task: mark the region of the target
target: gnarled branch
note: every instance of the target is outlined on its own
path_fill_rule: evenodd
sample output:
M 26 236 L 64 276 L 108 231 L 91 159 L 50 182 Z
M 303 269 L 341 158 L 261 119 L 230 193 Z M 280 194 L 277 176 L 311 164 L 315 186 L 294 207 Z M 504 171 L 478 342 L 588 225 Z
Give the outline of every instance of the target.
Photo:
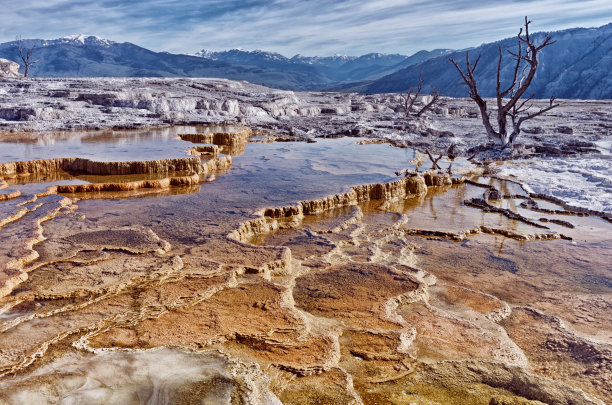
M 533 104 L 527 104 L 533 99 L 533 95 L 522 101 L 523 96 L 533 81 L 538 65 L 538 54 L 544 48 L 555 43 L 548 33 L 540 44 L 535 43 L 529 32 L 530 21 L 525 17 L 524 29 L 520 28 L 517 38 L 517 51 L 507 51 L 514 59 L 511 81 L 505 86 L 502 85 L 501 73 L 504 52 L 500 46 L 499 50 L 496 73 L 497 130 L 492 126 L 490 113 L 487 109 L 486 101 L 480 96 L 474 73 L 480 59 L 480 54 L 474 64 L 470 63 L 469 55 L 466 51 L 465 69 L 461 68 L 457 62 L 451 58 L 451 62 L 459 73 L 465 85 L 469 87 L 469 95 L 479 107 L 483 124 L 489 137 L 496 140 L 504 147 L 514 142 L 520 131 L 520 127 L 523 122 L 536 117 L 558 106 L 552 98 L 549 106 L 533 113 L 528 113 Z M 512 120 L 511 133 L 508 129 L 508 116 Z
M 32 60 L 32 54 L 35 48 L 34 46 L 29 48 L 25 48 L 21 36 L 17 36 L 16 39 L 19 54 L 20 58 L 24 65 L 24 77 L 28 77 L 31 66 L 39 62 L 37 60 Z

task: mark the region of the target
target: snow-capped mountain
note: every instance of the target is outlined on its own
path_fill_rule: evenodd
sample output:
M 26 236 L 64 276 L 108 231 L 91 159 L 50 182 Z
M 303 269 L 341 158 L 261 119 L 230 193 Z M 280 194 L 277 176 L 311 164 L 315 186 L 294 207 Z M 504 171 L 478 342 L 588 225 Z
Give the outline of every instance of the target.
M 374 80 L 407 65 L 411 59 L 403 55 L 374 53 L 361 56 L 338 55 L 327 57 L 310 57 L 298 55 L 288 58 L 280 54 L 258 50 L 251 51 L 238 49 L 218 52 L 203 50 L 193 55 L 183 55 L 151 51 L 128 42 L 120 43 L 92 35 L 77 34 L 51 40 L 41 39 L 23 39 L 21 44 L 27 48 L 34 48 L 33 58 L 39 61 L 30 68 L 30 76 L 64 77 L 216 77 L 249 81 L 253 83 L 282 89 L 303 90 L 318 89 L 349 81 Z M 20 62 L 17 41 L 0 44 L 0 57 Z
M 195 54 L 204 58 L 243 65 L 255 65 L 264 66 L 267 64 L 290 63 L 289 59 L 282 55 L 277 53 L 268 52 L 260 50 L 248 51 L 240 49 L 233 49 L 219 52 L 203 50 Z
M 324 57 L 318 56 L 306 56 L 299 54 L 295 54 L 290 60 L 300 63 L 308 64 L 313 65 L 331 67 L 338 67 L 344 64 L 357 58 L 358 57 L 338 54 L 331 56 Z
M 549 33 L 556 43 L 544 49 L 540 55 L 536 76 L 529 90 L 537 98 L 548 98 L 553 96 L 559 98 L 607 99 L 612 97 L 612 23 L 598 28 L 578 28 Z M 418 63 L 379 79 L 368 85 L 362 87 L 360 91 L 370 93 L 406 91 L 417 84 L 419 73 L 423 78 L 426 91 L 432 88 L 438 89 L 442 95 L 467 97 L 466 86 L 457 85 L 461 77 L 449 61 L 449 57 L 457 61 L 461 66 L 465 66 L 465 51 L 447 52 L 442 56 Z M 470 58 L 473 62 L 478 55 L 482 55 L 475 73 L 481 95 L 489 97 L 495 95 L 496 79 L 496 71 L 499 47 L 510 50 L 516 47 L 516 36 L 499 41 L 485 44 L 469 50 Z M 502 82 L 508 82 L 512 73 L 511 65 L 512 61 L 511 56 L 506 53 L 503 60 Z M 537 44 L 543 40 L 545 33 L 531 34 Z
M 378 53 L 372 53 L 360 56 L 353 56 L 337 55 L 329 57 L 310 57 L 299 55 L 288 58 L 280 54 L 257 50 L 251 51 L 236 49 L 226 51 L 216 52 L 203 50 L 195 54 L 213 60 L 243 66 L 271 67 L 291 71 L 307 72 L 313 75 L 313 83 L 319 86 L 332 84 L 338 82 L 379 78 L 395 70 L 389 71 L 388 68 L 406 60 L 407 56 L 396 54 L 391 55 Z
M 91 46 L 108 47 L 116 43 L 116 42 L 101 38 L 100 36 L 81 34 L 75 34 L 73 35 L 67 36 L 60 38 L 51 40 L 39 39 L 23 39 L 22 43 L 24 47 L 33 47 L 37 48 L 60 45 L 85 46 Z M 0 44 L 0 50 L 14 47 L 18 43 L 15 41 Z
M 212 77 L 245 80 L 257 84 L 286 89 L 308 89 L 318 85 L 324 85 L 328 82 L 324 79 L 318 80 L 309 72 L 282 69 L 278 67 L 262 68 L 256 65 L 250 66 L 239 65 L 192 55 L 183 55 L 164 52 L 154 52 L 128 42 L 120 43 L 103 39 L 98 37 L 79 34 L 53 40 L 31 39 L 23 39 L 23 45 L 28 48 L 34 47 L 33 58 L 39 61 L 31 67 L 30 76 L 63 77 Z M 0 57 L 19 62 L 19 55 L 16 41 L 0 44 Z
M 30 70 L 31 76 L 68 77 L 211 77 L 244 80 L 274 88 L 297 90 L 325 89 L 339 91 L 358 91 L 366 93 L 401 92 L 415 86 L 421 73 L 424 83 L 424 91 L 438 90 L 445 96 L 467 96 L 465 87 L 458 85 L 459 75 L 449 61 L 449 56 L 464 64 L 465 52 L 442 49 L 418 52 L 410 56 L 374 53 L 360 56 L 335 55 L 326 57 L 297 55 L 288 58 L 280 54 L 258 50 L 252 51 L 236 49 L 217 52 L 203 50 L 194 55 L 183 55 L 151 51 L 128 42 L 120 43 L 89 35 L 79 34 L 53 40 L 23 39 L 24 46 L 35 48 L 33 58 L 38 61 Z M 541 52 L 539 69 L 530 90 L 538 98 L 590 98 L 595 99 L 612 98 L 612 23 L 598 28 L 578 28 L 550 33 L 556 43 Z M 480 53 L 482 57 L 476 74 L 482 96 L 493 96 L 495 92 L 495 74 L 499 47 L 510 49 L 516 46 L 516 36 L 499 41 L 485 44 L 469 50 L 472 60 Z M 19 62 L 17 42 L 0 43 L 0 58 Z M 543 39 L 544 33 L 531 34 L 537 41 Z M 507 81 L 511 70 L 509 66 L 502 73 Z
M 153 52 L 130 43 L 119 43 L 98 37 L 79 34 L 52 40 L 32 39 L 22 39 L 23 46 L 29 48 L 34 47 L 33 58 L 38 61 L 31 69 L 31 76 L 69 77 L 124 76 L 165 76 L 170 75 L 179 76 L 224 65 L 192 56 L 174 55 Z M 0 44 L 0 55 L 5 58 L 20 62 L 17 41 Z
M 45 45 L 56 44 L 60 43 L 76 45 L 101 46 L 109 46 L 116 43 L 115 42 L 93 35 L 80 34 L 76 34 L 49 41 L 45 41 Z

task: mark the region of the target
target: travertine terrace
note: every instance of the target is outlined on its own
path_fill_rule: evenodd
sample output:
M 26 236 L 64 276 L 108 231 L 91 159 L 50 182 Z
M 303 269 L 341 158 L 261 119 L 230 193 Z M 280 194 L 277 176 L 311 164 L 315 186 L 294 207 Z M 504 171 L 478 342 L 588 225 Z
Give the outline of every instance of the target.
M 381 118 L 360 123 L 398 144 L 381 117 L 394 114 L 388 100 L 351 99 L 351 95 L 291 94 L 223 80 L 127 80 L 153 88 L 169 84 L 208 96 L 176 99 L 92 88 L 94 81 L 72 80 L 71 90 L 61 94 L 59 81 L 6 81 L 1 85 L 39 93 L 34 105 L 51 96 L 67 106 L 43 125 L 89 125 L 91 121 L 68 117 L 71 106 L 90 110 L 92 119 L 114 125 L 125 123 L 124 110 L 140 125 L 212 121 L 243 121 L 251 126 L 179 127 L 132 131 L 37 133 L 5 133 L 4 145 L 38 144 L 44 158 L 6 160 L 0 167 L 0 403 L 148 403 L 315 404 L 603 404 L 612 402 L 612 267 L 610 212 L 558 198 L 491 175 L 457 157 L 452 172 L 429 170 L 426 160 L 417 172 L 418 152 L 362 138 L 324 139 L 356 117 L 342 114 L 361 111 Z M 469 110 L 438 111 L 421 124 L 429 134 L 418 140 L 441 149 L 444 117 L 469 120 Z M 5 129 L 36 129 L 43 119 L 4 122 Z M 314 119 L 327 123 L 311 133 L 298 127 Z M 102 160 L 107 150 L 127 156 L 123 161 Z M 584 139 L 596 133 L 586 119 Z M 351 100 L 343 111 L 328 106 Z M 589 148 L 605 148 L 604 136 Z M 412 133 L 401 146 L 418 141 Z M 107 80 L 102 86 L 117 86 L 119 80 Z M 76 156 L 63 157 L 64 147 Z
M 299 92 L 277 90 L 242 82 L 218 79 L 110 78 L 82 79 L 2 78 L 0 82 L 0 132 L 27 141 L 27 131 L 41 131 L 75 129 L 141 128 L 184 124 L 228 122 L 248 126 L 255 131 L 267 134 L 266 140 L 313 140 L 319 137 L 354 136 L 388 140 L 398 146 L 443 153 L 453 144 L 455 155 L 468 157 L 479 153 L 483 159 L 492 159 L 486 153 L 488 146 L 476 106 L 468 99 L 443 98 L 437 107 L 419 119 L 407 118 L 402 114 L 401 97 L 397 94 L 378 94 L 368 95 L 348 93 Z M 526 123 L 515 147 L 503 157 L 509 160 L 500 168 L 502 174 L 518 176 L 533 192 L 559 197 L 574 207 L 593 206 L 599 211 L 612 212 L 611 193 L 609 156 L 612 152 L 612 102 L 605 100 L 561 100 L 561 106 L 541 117 Z M 417 103 L 427 102 L 429 96 L 423 96 Z M 574 183 L 582 192 L 574 193 Z

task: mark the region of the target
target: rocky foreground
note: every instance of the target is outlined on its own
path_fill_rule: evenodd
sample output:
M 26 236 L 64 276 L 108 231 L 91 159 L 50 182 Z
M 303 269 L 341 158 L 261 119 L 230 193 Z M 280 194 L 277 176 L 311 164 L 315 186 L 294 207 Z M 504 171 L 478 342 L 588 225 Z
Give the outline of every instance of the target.
M 183 157 L 106 163 L 93 158 L 60 157 L 0 163 L 0 403 L 43 403 L 55 398 L 91 403 L 165 400 L 171 404 L 205 399 L 213 403 L 315 403 L 600 404 L 612 401 L 610 265 L 612 110 L 611 102 L 567 101 L 547 116 L 528 122 L 518 144 L 504 155 L 491 154 L 475 107 L 467 100 L 446 98 L 422 117 L 405 116 L 399 95 L 368 95 L 278 91 L 241 82 L 207 79 L 0 79 L 0 140 L 30 143 L 59 140 L 64 135 L 44 132 L 74 129 L 141 128 L 200 123 L 239 123 L 229 132 L 178 133 L 177 137 L 190 143 Z M 299 141 L 326 143 L 339 136 L 361 137 L 359 148 L 380 151 L 378 141 L 417 149 L 424 154 L 410 162 L 427 165 L 426 152 L 475 158 L 477 172 L 513 178 L 524 185 L 485 177 L 470 179 L 439 172 L 414 170 L 382 183 L 361 182 L 325 196 L 307 197 L 309 184 L 325 182 L 348 169 L 330 158 L 295 168 L 290 187 L 272 185 L 297 163 L 298 146 L 271 148 L 265 156 L 244 157 L 246 142 Z M 403 170 L 406 163 L 396 162 L 393 170 Z M 416 101 L 419 107 L 430 100 L 425 96 Z
M 392 172 L 407 169 L 405 150 L 376 144 L 385 137 L 400 146 L 418 143 L 423 150 L 447 150 L 452 141 L 459 154 L 476 153 L 458 133 L 478 124 L 464 100 L 444 100 L 464 107 L 441 106 L 420 120 L 407 119 L 392 109 L 391 94 L 378 102 L 366 96 L 278 92 L 223 80 L 131 80 L 102 81 L 116 90 L 85 90 L 97 81 L 5 81 L 20 86 L 30 107 L 7 107 L 6 111 L 35 111 L 21 120 L 5 120 L 5 140 L 60 142 L 64 134 L 22 133 L 28 128 L 76 125 L 150 126 L 184 122 L 229 121 L 249 124 L 222 132 L 176 133 L 185 146 L 183 158 L 110 162 L 89 158 L 56 158 L 0 163 L 0 403 L 47 403 L 60 400 L 79 403 L 124 403 L 365 404 L 603 404 L 611 401 L 612 326 L 610 223 L 604 213 L 573 209 L 525 192 L 518 184 L 486 177 L 466 178 L 433 171 Z M 580 125 L 594 140 L 579 152 L 557 139 L 556 149 L 536 150 L 562 124 L 549 122 L 536 146 L 515 149 L 517 154 L 537 156 L 516 165 L 552 160 L 545 154 L 570 154 L 574 160 L 604 159 L 605 138 L 584 119 Z M 147 92 L 121 99 L 119 87 L 147 83 Z M 362 180 L 382 166 L 387 170 L 381 182 Z M 333 178 L 342 179 L 341 191 L 322 193 Z M 371 140 L 318 139 L 342 134 L 375 138 Z M 265 142 L 303 139 L 317 144 Z M 65 108 L 47 105 L 45 99 L 64 104 Z M 88 151 L 92 139 L 79 147 Z M 340 153 L 359 156 L 350 161 Z

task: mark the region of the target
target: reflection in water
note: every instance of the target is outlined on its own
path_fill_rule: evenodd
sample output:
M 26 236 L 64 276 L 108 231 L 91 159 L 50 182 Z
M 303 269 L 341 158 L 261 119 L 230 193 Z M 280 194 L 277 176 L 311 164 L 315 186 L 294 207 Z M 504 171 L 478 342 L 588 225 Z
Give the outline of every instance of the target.
M 7 187 L 23 191 L 21 197 L 0 203 L 0 254 L 10 259 L 2 274 L 21 277 L 0 297 L 0 399 L 9 403 L 69 401 L 93 403 L 288 403 L 431 403 L 487 404 L 536 399 L 556 403 L 591 403 L 579 389 L 610 403 L 608 362 L 612 340 L 611 225 L 598 217 L 549 214 L 520 207 L 524 194 L 516 184 L 485 178 L 477 180 L 515 197 L 501 200 L 499 204 L 532 220 L 566 218 L 575 228 L 544 221 L 545 229 L 466 205 L 462 201 L 482 196 L 486 188 L 465 184 L 429 188 L 427 194 L 401 200 L 371 201 L 303 216 L 289 214 L 279 219 L 258 217 L 257 212 L 268 207 L 285 207 L 347 191 L 348 186 L 396 181 L 395 171 L 406 169 L 414 152 L 382 144 L 356 145 L 353 138 L 304 142 L 242 144 L 229 172 L 215 172 L 215 180 L 188 187 L 172 187 L 142 194 L 135 191 L 61 196 L 38 194 L 58 183 L 119 183 L 162 179 L 161 174 L 105 176 L 54 173 L 44 177 L 13 177 Z M 148 147 L 186 157 L 184 141 L 160 134 L 155 142 L 144 134 L 126 138 L 126 149 L 139 150 L 139 160 Z M 486 229 L 529 235 L 563 233 L 573 240 L 521 242 Z M 226 237 L 248 221 L 252 225 L 251 245 Z M 89 152 L 81 141 L 82 153 L 109 153 L 121 136 L 113 136 Z M 204 130 L 174 128 L 175 133 L 196 133 Z M 56 144 L 67 150 L 69 142 L 60 136 Z
M 238 132 L 244 129 L 225 126 L 179 126 L 156 129 L 136 130 L 74 131 L 53 132 L 0 139 L 0 162 L 47 159 L 62 157 L 75 157 L 88 158 L 98 161 L 117 161 L 150 160 L 185 157 L 186 149 L 194 145 L 179 138 L 178 134 L 194 133 Z

